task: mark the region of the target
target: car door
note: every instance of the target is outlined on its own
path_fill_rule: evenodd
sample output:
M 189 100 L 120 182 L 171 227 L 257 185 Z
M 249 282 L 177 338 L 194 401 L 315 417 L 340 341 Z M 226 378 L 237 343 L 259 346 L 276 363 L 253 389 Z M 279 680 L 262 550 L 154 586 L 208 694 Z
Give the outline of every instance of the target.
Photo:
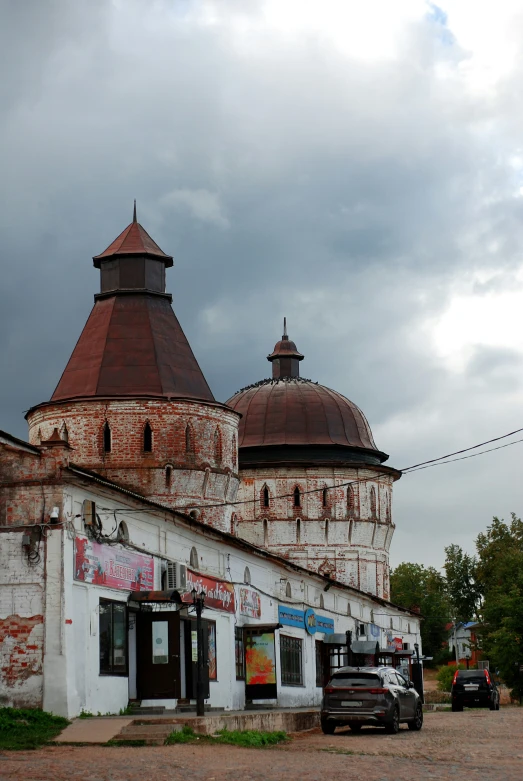
M 406 718 L 408 719 L 414 717 L 416 701 L 415 689 L 410 689 L 407 681 L 399 672 L 395 671 L 394 674 L 398 682 L 398 689 L 400 704 L 400 719 Z

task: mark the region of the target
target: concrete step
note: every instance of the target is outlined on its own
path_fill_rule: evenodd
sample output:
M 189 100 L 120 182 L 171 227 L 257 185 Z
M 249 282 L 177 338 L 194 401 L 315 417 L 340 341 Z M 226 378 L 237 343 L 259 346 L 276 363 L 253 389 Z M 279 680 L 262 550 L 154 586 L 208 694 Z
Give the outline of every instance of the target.
M 182 729 L 182 725 L 173 724 L 169 725 L 145 724 L 132 724 L 123 728 L 119 734 L 113 739 L 116 741 L 143 741 L 148 745 L 163 745 L 167 737 L 174 731 L 178 731 Z

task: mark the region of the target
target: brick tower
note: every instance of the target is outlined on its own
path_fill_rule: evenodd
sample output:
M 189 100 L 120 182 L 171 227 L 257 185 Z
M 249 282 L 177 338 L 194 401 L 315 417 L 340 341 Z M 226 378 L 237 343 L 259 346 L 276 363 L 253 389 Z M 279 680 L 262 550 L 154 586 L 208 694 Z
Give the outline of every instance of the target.
M 304 357 L 289 338 L 284 322 L 284 335 L 267 358 L 272 365 L 272 377 L 241 390 L 226 403 L 242 415 L 239 428 L 240 487 L 238 498 L 250 503 L 240 505 L 234 520 L 236 532 L 239 536 L 288 558 L 305 567 L 384 598 L 389 598 L 389 576 L 388 553 L 394 529 L 391 517 L 392 487 L 400 472 L 384 465 L 387 455 L 377 449 L 367 420 L 358 407 L 336 391 L 300 377 L 299 366 Z
M 55 427 L 71 448 L 71 461 L 165 505 L 180 508 L 219 503 L 235 498 L 238 484 L 237 432 L 239 415 L 215 400 L 171 306 L 172 296 L 165 292 L 166 269 L 173 265 L 173 258 L 165 254 L 137 221 L 135 204 L 133 220 L 105 251 L 93 258 L 94 266 L 100 270 L 101 287 L 90 315 L 57 387 L 49 401 L 32 408 L 27 414 L 30 442 L 36 446 L 51 436 Z M 201 520 L 229 532 L 231 510 L 224 507 L 195 510 Z

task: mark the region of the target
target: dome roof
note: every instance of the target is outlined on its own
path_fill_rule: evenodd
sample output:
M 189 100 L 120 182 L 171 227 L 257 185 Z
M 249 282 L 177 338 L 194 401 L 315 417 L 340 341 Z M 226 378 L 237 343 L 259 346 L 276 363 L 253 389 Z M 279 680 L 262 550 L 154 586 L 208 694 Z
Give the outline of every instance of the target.
M 372 451 L 382 462 L 387 457 L 378 451 L 369 425 L 364 415 L 356 405 L 338 392 L 303 378 L 298 377 L 266 380 L 244 389 L 227 401 L 227 405 L 243 415 L 240 421 L 238 444 L 240 448 L 271 446 L 339 446 L 347 448 Z

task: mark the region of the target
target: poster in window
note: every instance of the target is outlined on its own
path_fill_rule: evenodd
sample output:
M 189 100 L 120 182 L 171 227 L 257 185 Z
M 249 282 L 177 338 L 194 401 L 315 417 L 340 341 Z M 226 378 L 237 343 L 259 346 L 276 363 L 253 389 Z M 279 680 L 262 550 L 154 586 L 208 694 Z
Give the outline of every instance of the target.
M 275 649 L 274 632 L 268 632 L 263 634 L 253 635 L 248 638 L 246 652 L 246 685 L 257 685 L 276 684 Z
M 213 622 L 208 622 L 208 662 L 209 680 L 217 680 L 217 662 L 216 639 L 216 624 Z

